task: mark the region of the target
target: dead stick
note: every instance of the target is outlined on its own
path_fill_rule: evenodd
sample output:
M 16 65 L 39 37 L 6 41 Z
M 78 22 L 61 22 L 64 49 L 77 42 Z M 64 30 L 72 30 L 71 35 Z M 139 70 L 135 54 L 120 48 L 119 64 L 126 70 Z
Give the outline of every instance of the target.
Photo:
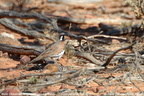
M 116 54 L 117 53 L 122 50 L 129 49 L 133 48 L 131 47 L 137 42 L 135 42 L 130 45 L 126 47 L 121 48 L 117 50 L 107 59 L 106 64 L 105 62 L 102 66 L 106 67 L 110 62 L 112 59 Z
M 75 70 L 70 70 L 72 71 L 60 72 L 51 73 L 37 74 L 29 74 L 18 77 L 8 81 L 8 82 L 5 83 L 0 85 L 0 87 L 5 86 L 3 85 L 7 85 L 14 82 L 23 78 L 34 76 L 40 76 L 53 75 L 57 75 L 62 74 L 73 73 L 77 71 Z
M 117 50 L 107 59 L 106 64 L 105 62 L 102 66 L 106 67 L 110 62 L 112 59 L 116 54 L 117 53 L 122 50 L 129 49 L 131 49 L 134 44 L 135 46 L 136 42 L 137 42 L 144 38 L 144 34 L 143 36 L 141 36 L 138 40 L 134 42 L 130 45 L 126 47 L 121 48 Z

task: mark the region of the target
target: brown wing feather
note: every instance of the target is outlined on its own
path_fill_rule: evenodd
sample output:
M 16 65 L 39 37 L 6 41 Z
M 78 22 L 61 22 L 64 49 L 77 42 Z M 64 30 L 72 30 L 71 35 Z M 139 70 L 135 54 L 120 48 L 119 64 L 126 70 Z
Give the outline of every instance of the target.
M 38 61 L 47 57 L 49 57 L 53 55 L 58 54 L 64 49 L 64 42 L 61 42 L 59 41 L 52 44 L 52 45 L 47 48 L 49 49 L 47 49 L 43 52 L 37 57 L 28 63 L 32 63 Z

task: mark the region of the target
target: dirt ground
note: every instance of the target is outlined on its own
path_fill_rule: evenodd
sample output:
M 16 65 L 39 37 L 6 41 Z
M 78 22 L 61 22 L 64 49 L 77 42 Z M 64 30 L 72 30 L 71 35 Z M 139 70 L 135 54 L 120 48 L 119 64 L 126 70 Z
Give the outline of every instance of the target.
M 44 3 L 48 0 L 38 0 L 40 1 L 30 0 L 35 2 L 33 2 L 26 4 L 25 8 L 29 8 L 36 7 L 39 9 L 35 12 L 43 12 L 46 14 L 51 14 L 57 16 L 69 17 L 83 19 L 93 19 L 93 21 L 90 21 L 86 23 L 78 23 L 80 24 L 72 23 L 67 23 L 63 21 L 63 25 L 60 20 L 58 24 L 60 26 L 59 27 L 68 32 L 75 34 L 81 34 L 86 36 L 90 36 L 98 34 L 92 29 L 87 29 L 90 28 L 95 27 L 99 25 L 99 23 L 104 23 L 115 26 L 120 27 L 120 28 L 132 24 L 136 24 L 142 19 L 136 19 L 134 13 L 131 9 L 131 7 L 125 4 L 124 0 L 104 0 L 100 2 L 92 3 L 81 3 L 83 4 L 76 3 L 72 4 L 58 3 Z M 61 83 L 54 84 L 41 89 L 35 92 L 37 94 L 48 93 L 52 95 L 58 94 L 57 96 L 59 96 L 58 91 L 59 92 L 66 90 L 67 92 L 63 94 L 65 94 L 74 96 L 78 94 L 78 95 L 83 96 L 86 94 L 97 96 L 95 95 L 113 95 L 115 94 L 116 96 L 125 95 L 131 96 L 132 95 L 141 95 L 140 91 L 144 91 L 144 81 L 136 72 L 131 78 L 131 80 L 127 78 L 128 79 L 125 80 L 126 84 L 118 82 L 121 82 L 122 78 L 117 80 L 104 82 L 102 86 L 93 80 L 87 83 L 82 86 L 76 86 L 71 84 L 61 82 Z M 2 52 L 1 50 L 0 57 L 0 76 L 1 84 L 5 83 L 1 80 L 11 80 L 20 76 L 33 73 L 37 74 L 41 73 L 45 73 L 58 72 L 57 67 L 55 70 L 55 66 L 52 65 L 48 71 L 42 71 L 34 70 L 28 71 L 24 69 L 12 69 L 20 65 L 20 60 L 22 56 L 13 54 L 11 56 L 6 52 Z M 96 66 L 88 61 L 82 58 L 78 57 L 68 58 L 67 54 L 63 54 L 65 55 L 57 62 L 63 66 L 69 66 L 75 68 L 83 67 L 88 66 L 88 67 L 92 66 Z M 0 25 L 0 34 L 4 32 L 11 34 L 17 39 L 19 40 L 23 38 L 26 43 L 25 44 L 14 42 L 12 42 L 12 45 L 18 45 L 18 46 L 31 44 L 36 45 L 33 38 L 29 38 L 26 36 L 21 35 L 7 28 L 2 25 Z M 123 46 L 129 45 L 129 43 L 122 43 L 118 40 L 116 39 L 112 39 L 110 45 L 102 46 L 104 47 L 110 51 L 114 51 L 122 47 Z M 109 78 L 111 76 L 116 78 L 116 77 L 124 75 L 127 76 L 126 74 L 130 71 L 115 71 L 107 73 L 94 73 L 100 77 L 107 77 Z M 0 88 L 0 92 L 1 92 L 6 88 L 8 87 L 17 88 L 22 92 L 26 92 L 27 90 L 22 89 L 22 86 L 28 86 L 20 82 L 23 82 L 21 81 L 16 81 L 16 82 L 4 86 Z M 1 5 L 0 5 L 2 8 L 9 9 L 7 5 L 13 0 L 0 0 Z M 121 53 L 131 53 L 131 50 L 122 50 Z M 113 68 L 115 65 L 110 64 L 108 68 Z M 80 89 L 80 93 L 72 93 L 72 91 L 74 92 L 75 90 L 79 91 Z M 84 65 L 83 59 L 86 63 L 90 64 L 92 65 Z M 78 80 L 82 78 L 82 76 L 76 78 L 76 80 Z M 19 9 L 18 8 L 14 8 L 14 10 L 18 11 Z M 123 38 L 127 38 L 126 34 L 125 36 L 121 36 Z M 110 83 L 116 83 L 118 84 L 115 84 L 107 85 Z M 144 73 L 144 70 L 142 70 L 141 73 Z M 123 14 L 128 14 L 126 18 L 126 15 Z M 144 41 L 141 42 L 143 45 Z M 31 20 L 26 20 L 27 22 Z M 144 68 L 142 64 L 142 69 Z M 69 40 L 71 39 L 67 37 Z M 124 76 L 123 79 L 125 78 Z

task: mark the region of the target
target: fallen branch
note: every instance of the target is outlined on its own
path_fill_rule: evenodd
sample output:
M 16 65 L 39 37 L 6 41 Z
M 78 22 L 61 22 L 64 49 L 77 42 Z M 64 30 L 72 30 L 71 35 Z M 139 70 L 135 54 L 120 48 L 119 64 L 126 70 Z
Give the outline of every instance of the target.
M 144 39 L 144 35 L 142 36 L 141 36 L 138 40 L 134 42 L 130 45 L 126 47 L 121 48 L 117 50 L 107 59 L 106 64 L 105 62 L 102 66 L 106 67 L 110 62 L 112 59 L 116 54 L 117 53 L 122 50 L 131 49 L 136 43 L 137 42 L 141 40 L 143 37 Z
M 76 72 L 76 70 L 73 70 L 65 72 L 60 72 L 50 73 L 36 74 L 30 74 L 21 76 L 10 80 L 7 80 L 9 81 L 5 83 L 0 85 L 0 87 L 7 85 L 14 82 L 23 78 L 34 76 L 40 76 L 53 75 L 60 75 L 65 74 L 72 73 Z
M 85 69 L 81 69 L 83 70 L 78 70 L 74 73 L 70 75 L 59 78 L 55 80 L 50 81 L 45 84 L 38 84 L 31 87 L 33 87 L 46 86 L 52 85 L 66 80 L 71 78 L 79 76 L 79 74 L 83 72 Z
M 50 18 L 37 13 L 20 13 L 13 11 L 4 11 L 0 10 L 1 14 L 0 12 L 0 18 L 16 18 L 31 19 L 38 19 L 44 21 L 42 22 L 50 23 L 54 29 L 55 30 L 60 33 L 66 33 L 64 34 L 70 37 L 78 40 L 78 39 L 80 40 L 85 39 L 83 40 L 93 41 L 105 42 L 104 43 L 106 42 L 101 40 L 96 39 L 92 39 L 85 37 L 87 36 L 80 35 L 76 35 L 69 32 L 64 31 L 59 28 L 57 24 L 57 21 L 58 17 L 54 18 Z M 12 22 L 7 19 L 1 19 L 1 20 L 0 24 L 1 23 L 5 26 L 6 26 L 11 29 L 16 31 L 22 34 L 34 37 L 46 38 L 51 39 L 51 38 L 46 37 L 46 36 L 35 31 L 29 31 L 25 29 L 19 27 L 13 24 L 12 23 Z M 5 24 L 5 23 L 9 23 L 10 24 Z
M 143 24 L 141 21 L 140 23 L 135 25 L 123 28 L 119 28 L 114 26 L 103 23 L 99 23 L 99 27 L 101 28 L 101 32 L 102 30 L 105 34 L 110 35 L 121 35 L 128 34 L 135 35 L 139 35 L 143 34 L 144 28 L 143 29 Z
M 5 26 L 12 30 L 13 30 L 19 33 L 20 34 L 25 35 L 31 37 L 38 38 L 38 37 L 42 38 L 46 38 L 52 40 L 51 38 L 45 37 L 47 36 L 43 34 L 36 31 L 32 31 L 19 27 L 14 24 L 9 20 L 5 18 L 1 19 L 0 18 L 0 23 Z
M 114 39 L 118 39 L 127 40 L 127 38 L 115 36 L 103 35 L 91 35 L 93 36 L 88 36 L 88 38 L 92 38 L 101 37 Z
M 122 50 L 131 49 L 132 47 L 135 43 L 134 41 L 134 43 L 126 47 L 121 48 L 117 50 L 107 59 L 106 64 L 105 62 L 102 66 L 106 67 L 110 62 L 112 59 L 116 54 L 117 53 Z
M 83 69 L 79 70 L 81 69 L 77 70 L 64 71 L 60 72 L 49 73 L 35 74 L 30 74 L 21 76 L 10 80 L 7 80 L 9 81 L 5 83 L 0 85 L 0 87 L 7 85 L 14 82 L 23 78 L 34 76 L 41 76 L 54 75 L 61 75 L 70 74 L 72 75 L 66 76 L 64 79 L 63 77 L 57 80 L 58 81 L 54 80 L 56 81 L 52 83 L 47 83 L 46 87 L 48 85 L 55 84 L 56 82 L 60 82 L 69 78 L 75 77 L 76 76 L 80 73 L 84 71 L 99 71 L 105 68 L 103 67 L 97 67 L 95 68 L 87 68 Z M 45 84 L 43 85 L 42 83 L 42 86 L 45 86 Z
M 86 59 L 92 62 L 93 63 L 97 64 L 98 65 L 102 65 L 102 62 L 101 62 L 93 57 L 93 56 L 89 54 L 91 53 L 79 52 L 81 51 L 77 51 L 76 50 L 75 55 Z
M 45 47 L 41 47 L 31 46 L 20 46 L 12 45 L 4 44 L 0 44 L 0 49 L 1 51 L 10 53 L 14 54 L 27 55 L 38 55 L 45 50 Z
M 124 23 L 132 21 L 130 20 L 125 20 L 119 19 L 120 20 L 116 19 L 112 19 L 108 18 L 103 19 L 105 18 L 101 18 L 87 19 L 76 18 L 68 17 L 61 17 L 57 16 L 59 20 L 64 21 L 75 23 L 82 23 L 91 24 L 96 23 L 105 22 L 118 23 Z M 140 20 L 135 20 L 134 22 L 140 23 L 142 21 Z

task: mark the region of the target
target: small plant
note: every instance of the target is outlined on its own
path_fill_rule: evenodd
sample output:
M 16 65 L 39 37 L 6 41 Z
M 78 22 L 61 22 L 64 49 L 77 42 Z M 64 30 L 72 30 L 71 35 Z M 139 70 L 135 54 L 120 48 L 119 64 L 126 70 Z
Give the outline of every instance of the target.
M 73 46 L 71 45 L 67 45 L 65 48 L 65 53 L 68 58 L 72 58 L 74 56 L 75 52 L 73 49 Z
M 33 84 L 35 84 L 39 81 L 38 78 L 32 76 L 30 79 L 30 83 Z
M 133 12 L 134 12 L 137 19 L 144 19 L 144 0 L 126 0 L 126 4 L 127 2 L 132 8 Z
M 26 4 L 30 2 L 30 0 L 7 0 L 5 1 L 10 3 L 9 4 L 13 5 L 9 7 L 10 10 L 19 11 L 19 12 L 24 11 L 24 8 Z

